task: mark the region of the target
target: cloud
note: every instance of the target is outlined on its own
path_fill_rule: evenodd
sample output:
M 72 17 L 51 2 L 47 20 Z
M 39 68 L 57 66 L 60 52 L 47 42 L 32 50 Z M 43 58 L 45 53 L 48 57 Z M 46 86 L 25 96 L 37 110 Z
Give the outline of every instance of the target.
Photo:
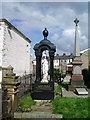
M 60 54 L 64 52 L 69 53 L 73 52 L 74 41 L 75 31 L 75 26 L 74 22 L 73 22 L 76 17 L 80 20 L 79 24 L 80 38 L 80 44 L 81 50 L 87 48 L 88 24 L 88 4 L 86 3 L 70 3 L 64 2 L 66 3 L 60 2 L 54 2 L 50 3 L 45 2 L 45 3 L 22 2 L 15 3 L 11 2 L 6 2 L 8 3 L 3 3 L 2 10 L 2 16 L 7 19 L 14 25 L 22 32 L 29 37 L 32 41 L 32 48 L 35 43 L 41 41 L 39 40 L 43 39 L 41 33 L 45 27 L 47 27 L 49 31 L 49 39 L 56 45 L 57 49 L 57 50 Z M 31 50 L 32 52 L 34 51 L 32 50 Z M 82 42 L 83 40 L 83 44 Z

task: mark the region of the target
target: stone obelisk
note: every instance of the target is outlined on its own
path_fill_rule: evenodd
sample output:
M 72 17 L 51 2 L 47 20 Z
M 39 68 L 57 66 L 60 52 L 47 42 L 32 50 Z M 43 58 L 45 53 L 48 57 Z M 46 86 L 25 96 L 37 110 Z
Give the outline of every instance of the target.
M 82 63 L 80 55 L 80 44 L 79 46 L 80 41 L 78 29 L 78 25 L 79 21 L 77 18 L 74 20 L 75 24 L 75 36 L 74 51 L 74 56 L 72 64 L 73 66 L 73 75 L 72 76 L 70 85 L 68 86 L 68 90 L 74 91 L 76 88 L 80 88 L 84 87 L 83 75 L 82 74 L 81 67 Z

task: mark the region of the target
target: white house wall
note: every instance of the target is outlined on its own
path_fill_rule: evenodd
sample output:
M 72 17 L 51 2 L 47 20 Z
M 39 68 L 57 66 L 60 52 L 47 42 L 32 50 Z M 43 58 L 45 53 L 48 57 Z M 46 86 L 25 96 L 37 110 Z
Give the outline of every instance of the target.
M 3 39 L 4 31 L 3 33 L 4 29 L 2 24 L 0 24 L 0 120 L 1 120 L 2 116 L 2 90 L 1 86 L 2 80 L 2 55 L 3 43 Z
M 3 24 L 0 24 L 0 84 L 2 81 L 2 68 L 1 70 L 2 66 L 2 54 L 3 46 L 3 42 L 4 36 L 3 38 L 4 34 L 4 29 Z M 0 90 L 1 88 L 1 83 L 0 85 Z
M 27 41 L 14 29 L 13 28 L 9 29 L 7 24 L 5 24 L 4 27 L 4 34 L 3 49 L 3 61 L 2 63 L 3 67 L 8 67 L 10 64 L 14 69 L 14 71 L 16 74 L 21 76 L 25 74 L 30 74 L 30 43 Z

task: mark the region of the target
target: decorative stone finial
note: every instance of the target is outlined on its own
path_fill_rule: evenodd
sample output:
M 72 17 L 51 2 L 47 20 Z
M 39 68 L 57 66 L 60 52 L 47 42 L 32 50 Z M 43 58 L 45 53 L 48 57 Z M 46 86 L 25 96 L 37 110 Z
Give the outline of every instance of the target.
M 44 39 L 47 39 L 48 33 L 48 31 L 46 27 L 45 30 L 43 32 Z
M 76 19 L 74 21 L 76 25 L 76 27 L 79 21 L 76 17 Z

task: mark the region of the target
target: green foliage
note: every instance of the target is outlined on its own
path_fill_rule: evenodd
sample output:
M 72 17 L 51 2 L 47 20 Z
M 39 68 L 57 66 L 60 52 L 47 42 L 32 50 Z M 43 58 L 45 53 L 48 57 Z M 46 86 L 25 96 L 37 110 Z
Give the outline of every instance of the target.
M 88 69 L 83 69 L 82 72 L 82 76 L 83 74 L 85 84 L 88 85 L 88 83 L 90 79 L 90 74 Z
M 62 88 L 66 88 L 67 90 L 67 87 L 69 83 L 70 82 L 62 82 L 61 84 L 57 84 L 56 82 L 55 87 L 55 95 L 58 96 L 58 95 L 61 96 L 62 92 Z
M 61 93 L 62 89 L 62 85 L 58 85 L 56 89 L 56 91 Z
M 54 69 L 54 76 L 55 82 L 60 83 L 62 83 L 61 78 L 63 78 L 67 75 L 66 74 L 65 72 L 64 74 L 62 70 L 60 73 L 60 69 Z
M 62 114 L 64 118 L 88 118 L 88 99 L 90 99 L 90 98 L 62 98 L 58 97 L 52 102 L 53 106 L 53 113 L 60 114 Z
M 55 82 L 60 83 L 61 83 L 61 76 L 60 69 L 54 69 L 54 76 Z
M 31 106 L 35 104 L 36 102 L 33 100 L 32 99 L 30 95 L 30 93 L 29 93 L 25 95 L 24 98 L 19 101 L 19 104 L 17 110 L 16 108 L 17 113 L 18 111 L 23 112 L 29 112 L 31 110 Z

